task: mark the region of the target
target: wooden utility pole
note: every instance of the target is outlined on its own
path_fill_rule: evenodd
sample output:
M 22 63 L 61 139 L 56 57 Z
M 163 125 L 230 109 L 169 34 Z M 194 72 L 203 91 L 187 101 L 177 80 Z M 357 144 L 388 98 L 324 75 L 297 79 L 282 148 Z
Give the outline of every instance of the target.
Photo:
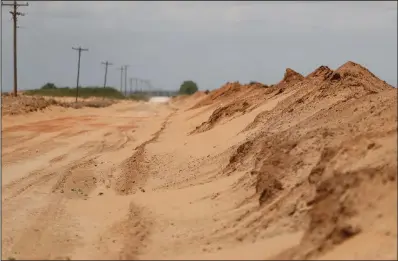
M 125 96 L 127 96 L 127 67 L 128 69 L 129 65 L 124 65 L 125 78 L 124 87 L 125 91 L 124 89 Z
M 80 62 L 81 52 L 84 51 L 88 51 L 88 49 L 84 49 L 80 47 L 78 48 L 71 47 L 73 48 L 71 49 L 78 51 L 78 68 L 77 77 L 76 94 L 76 101 L 77 103 L 78 95 L 79 80 L 80 72 Z
M 122 92 L 123 88 L 123 74 L 124 68 L 122 65 L 119 69 L 118 67 L 118 70 L 121 70 L 120 86 L 120 93 L 124 93 Z
M 14 86 L 13 93 L 16 98 L 17 95 L 17 85 L 18 87 L 17 80 L 17 27 L 18 29 L 17 22 L 17 17 L 19 16 L 23 16 L 26 14 L 17 11 L 17 8 L 21 6 L 28 6 L 28 3 L 22 4 L 18 4 L 16 0 L 13 0 L 15 1 L 11 4 L 3 3 L 2 1 L 1 5 L 6 6 L 12 6 L 14 10 L 9 12 L 11 13 L 13 20 L 13 48 L 14 68 Z
M 105 69 L 104 84 L 104 88 L 106 87 L 107 75 L 108 67 L 109 65 L 113 65 L 113 64 L 108 62 L 109 61 L 103 62 L 101 63 L 105 65 Z

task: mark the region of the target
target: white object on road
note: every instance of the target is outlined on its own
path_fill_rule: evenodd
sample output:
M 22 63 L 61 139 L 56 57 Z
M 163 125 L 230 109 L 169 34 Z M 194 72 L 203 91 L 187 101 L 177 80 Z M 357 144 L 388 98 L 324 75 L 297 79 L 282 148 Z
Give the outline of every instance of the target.
M 170 97 L 158 96 L 154 97 L 151 97 L 149 100 L 149 102 L 158 103 L 167 103 L 170 99 Z

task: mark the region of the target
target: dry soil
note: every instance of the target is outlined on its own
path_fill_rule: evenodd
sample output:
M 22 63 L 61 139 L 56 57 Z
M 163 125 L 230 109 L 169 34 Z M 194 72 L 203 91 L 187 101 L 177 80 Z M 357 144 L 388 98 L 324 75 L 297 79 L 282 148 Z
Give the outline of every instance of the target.
M 52 104 L 14 115 L 3 112 L 2 123 L 2 257 L 21 259 L 266 259 L 397 259 L 397 91 L 361 66 L 349 61 L 335 71 L 324 65 L 305 77 L 288 68 L 282 81 L 274 85 L 229 83 L 217 90 L 174 99 L 168 103 L 120 102 L 105 108 L 66 108 Z

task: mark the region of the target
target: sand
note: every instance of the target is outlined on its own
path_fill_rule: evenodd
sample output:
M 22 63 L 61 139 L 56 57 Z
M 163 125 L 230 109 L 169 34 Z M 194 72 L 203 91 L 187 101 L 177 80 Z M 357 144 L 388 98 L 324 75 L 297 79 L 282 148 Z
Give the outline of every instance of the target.
M 397 91 L 361 66 L 350 61 L 334 71 L 324 65 L 305 77 L 288 68 L 283 79 L 275 85 L 229 83 L 217 90 L 162 102 L 143 102 L 123 101 L 104 108 L 67 108 L 51 104 L 14 114 L 2 112 L 2 259 L 176 259 L 180 260 L 243 259 L 397 259 Z M 9 96 L 9 108 L 17 107 Z

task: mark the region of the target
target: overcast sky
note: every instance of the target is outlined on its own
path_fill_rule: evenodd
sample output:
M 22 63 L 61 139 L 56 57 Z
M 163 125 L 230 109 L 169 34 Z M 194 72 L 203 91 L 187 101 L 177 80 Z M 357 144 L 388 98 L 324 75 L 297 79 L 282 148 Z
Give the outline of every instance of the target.
M 20 89 L 37 88 L 47 82 L 52 82 L 59 86 L 75 86 L 77 70 L 77 52 L 71 49 L 80 45 L 90 51 L 82 53 L 80 85 L 103 85 L 104 67 L 101 62 L 107 60 L 115 64 L 109 68 L 108 84 L 120 88 L 120 72 L 117 67 L 129 63 L 128 76 L 149 79 L 154 87 L 171 90 L 178 88 L 183 80 L 194 80 L 202 90 L 218 88 L 227 81 L 238 81 L 242 82 L 257 81 L 269 84 L 280 81 L 287 66 L 305 75 L 322 65 L 326 65 L 334 69 L 349 60 L 362 64 L 382 79 L 393 85 L 397 85 L 397 1 L 349 2 L 310 2 L 306 1 L 286 2 L 182 2 L 156 2 L 152 1 L 126 2 L 109 1 L 95 2 L 50 1 L 46 2 L 29 1 L 30 6 L 19 8 L 28 15 L 19 18 L 18 42 L 19 82 Z M 11 90 L 13 85 L 12 24 L 9 7 L 2 7 L 2 78 L 3 90 Z

